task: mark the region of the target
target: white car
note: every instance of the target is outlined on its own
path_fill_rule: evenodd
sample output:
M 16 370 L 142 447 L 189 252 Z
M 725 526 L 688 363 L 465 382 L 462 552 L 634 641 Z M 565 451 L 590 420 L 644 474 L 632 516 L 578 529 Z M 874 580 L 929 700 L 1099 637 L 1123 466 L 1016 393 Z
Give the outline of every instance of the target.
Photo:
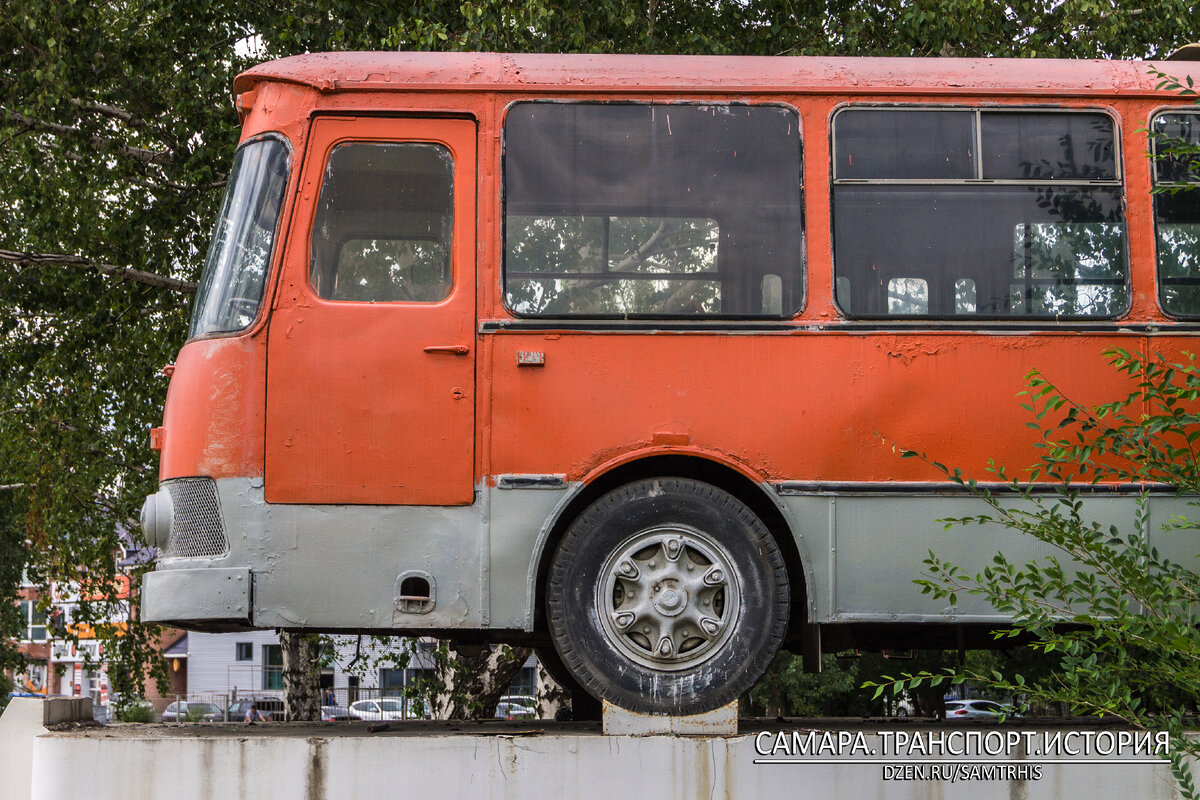
M 969 720 L 973 719 L 996 720 L 1002 716 L 1012 718 L 1021 716 L 1009 710 L 1004 706 L 991 700 L 962 699 L 945 701 L 946 721 L 952 721 Z
M 505 696 L 500 698 L 494 714 L 495 718 L 507 719 L 511 720 L 536 718 L 538 714 L 538 706 L 536 698 L 529 696 Z
M 381 699 L 377 700 L 362 700 L 352 703 L 349 707 L 349 717 L 358 719 L 372 721 L 400 720 L 412 717 L 404 715 L 403 701 L 396 699 Z

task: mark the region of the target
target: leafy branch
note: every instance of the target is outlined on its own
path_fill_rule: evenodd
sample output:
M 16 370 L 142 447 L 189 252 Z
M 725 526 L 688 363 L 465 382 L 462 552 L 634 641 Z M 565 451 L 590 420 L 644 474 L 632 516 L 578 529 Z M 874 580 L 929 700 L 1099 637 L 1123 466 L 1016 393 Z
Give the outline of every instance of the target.
M 991 462 L 988 469 L 1004 482 L 1004 491 L 989 489 L 921 453 L 905 449 L 900 456 L 921 459 L 986 504 L 985 513 L 943 520 L 947 527 L 977 525 L 1017 532 L 1051 546 L 1057 553 L 1020 565 L 998 552 L 985 568 L 974 572 L 930 552 L 924 577 L 916 581 L 923 593 L 955 606 L 960 592 L 978 596 L 1012 619 L 1011 626 L 992 632 L 996 640 L 1012 640 L 1058 660 L 1055 671 L 1037 680 L 953 668 L 888 676 L 867 684 L 879 694 L 968 681 L 1020 698 L 1022 703 L 1062 703 L 1078 714 L 1116 717 L 1138 727 L 1171 732 L 1171 768 L 1185 797 L 1197 797 L 1185 759 L 1200 755 L 1200 744 L 1186 735 L 1196 728 L 1192 714 L 1200 701 L 1200 574 L 1162 554 L 1151 540 L 1151 530 L 1176 531 L 1195 527 L 1181 518 L 1156 525 L 1152 512 L 1156 498 L 1200 496 L 1200 461 L 1196 460 L 1200 426 L 1200 370 L 1190 354 L 1182 362 L 1116 349 L 1105 352 L 1110 365 L 1128 379 L 1132 388 L 1124 398 L 1098 405 L 1086 405 L 1071 398 L 1041 372 L 1029 372 L 1023 407 L 1033 415 L 1041 456 L 1024 483 Z M 1088 484 L 1139 489 L 1132 526 L 1128 532 L 1097 520 L 1082 491 Z

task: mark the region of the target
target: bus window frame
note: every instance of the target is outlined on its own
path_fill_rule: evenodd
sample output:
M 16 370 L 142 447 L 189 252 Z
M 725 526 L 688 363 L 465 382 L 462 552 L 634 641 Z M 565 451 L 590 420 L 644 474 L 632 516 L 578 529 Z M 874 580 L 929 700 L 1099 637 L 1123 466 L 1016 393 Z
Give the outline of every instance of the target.
M 1193 314 L 1180 314 L 1167 309 L 1163 297 L 1164 285 L 1161 278 L 1158 255 L 1159 235 L 1159 223 L 1155 207 L 1156 197 L 1152 192 L 1149 196 L 1151 203 L 1150 215 L 1153 232 L 1155 296 L 1158 310 L 1169 320 L 1187 323 L 1200 322 L 1200 310 Z M 1166 114 L 1192 114 L 1200 118 L 1200 109 L 1194 104 L 1181 104 L 1179 105 L 1163 105 L 1151 110 L 1147 117 L 1146 130 L 1148 141 L 1148 148 L 1151 152 L 1150 186 L 1152 190 L 1160 185 L 1158 177 L 1158 160 L 1154 157 L 1157 151 L 1155 145 L 1156 140 L 1153 136 L 1153 126 L 1157 117 Z M 1164 184 L 1169 186 L 1180 185 L 1197 187 L 1192 190 L 1200 192 L 1200 182 L 1190 184 Z
M 827 117 L 827 130 L 829 150 L 828 175 L 828 201 L 830 262 L 829 287 L 832 306 L 841 320 L 851 323 L 861 322 L 884 327 L 910 327 L 933 323 L 1018 327 L 1036 330 L 1072 325 L 1081 326 L 1118 322 L 1129 316 L 1134 307 L 1133 268 L 1130 252 L 1127 173 L 1122 134 L 1122 117 L 1113 106 L 1072 106 L 1037 104 L 948 103 L 872 101 L 862 102 L 847 101 L 836 104 Z M 839 185 L 981 186 L 1021 186 L 1040 185 L 1118 188 L 1123 228 L 1126 301 L 1124 309 L 1115 315 L 1072 316 L 1024 315 L 857 315 L 845 311 L 838 301 L 835 216 L 835 188 Z M 974 137 L 976 178 L 968 179 L 837 179 L 836 116 L 847 110 L 906 111 L 968 111 L 976 114 Z M 1114 178 L 1110 180 L 1023 180 L 982 178 L 983 166 L 981 113 L 1103 114 L 1112 121 Z
M 701 330 L 716 327 L 781 327 L 793 322 L 804 314 L 808 307 L 809 267 L 807 236 L 805 149 L 804 116 L 796 105 L 778 100 L 753 102 L 725 97 L 678 100 L 665 100 L 638 98 L 561 98 L 542 96 L 527 96 L 511 100 L 504 106 L 498 121 L 500 136 L 499 205 L 499 305 L 514 319 L 540 328 L 547 325 L 557 328 L 588 328 L 616 326 L 621 329 L 658 328 L 685 330 Z M 716 314 L 640 314 L 636 315 L 598 314 L 535 314 L 519 312 L 509 304 L 507 286 L 507 217 L 506 164 L 508 156 L 507 124 L 510 112 L 515 106 L 527 104 L 610 106 L 614 105 L 671 107 L 676 106 L 710 107 L 720 106 L 781 109 L 793 115 L 797 127 L 799 210 L 798 218 L 799 230 L 798 264 L 796 275 L 800 283 L 798 294 L 799 304 L 796 310 L 778 315 Z M 720 220 L 716 219 L 719 229 L 723 231 Z
M 257 133 L 239 142 L 234 151 L 234 157 L 245 147 L 266 139 L 274 139 L 282 142 L 287 150 L 287 166 L 288 174 L 281 200 L 281 206 L 272 240 L 272 250 L 268 263 L 267 273 L 264 277 L 262 293 L 254 320 L 244 328 L 234 331 L 216 331 L 187 337 L 185 344 L 196 341 L 257 335 L 267 324 L 274 301 L 275 288 L 280 275 L 283 255 L 287 247 L 287 235 L 296 204 L 296 190 L 302 168 L 297 168 L 296 149 L 291 139 L 283 131 L 271 130 Z M 191 313 L 195 313 L 195 294 Z M 210 233 L 209 248 L 213 244 Z M 191 324 L 191 318 L 189 314 L 189 329 Z M 228 162 L 232 166 L 233 158 Z

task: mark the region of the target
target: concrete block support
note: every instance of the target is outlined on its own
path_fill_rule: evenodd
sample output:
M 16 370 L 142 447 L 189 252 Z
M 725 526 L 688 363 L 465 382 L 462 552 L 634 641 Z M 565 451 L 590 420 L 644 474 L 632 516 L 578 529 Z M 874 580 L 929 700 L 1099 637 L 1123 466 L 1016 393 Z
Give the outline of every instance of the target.
M 682 716 L 669 716 L 642 714 L 624 709 L 603 700 L 602 722 L 604 735 L 638 736 L 667 734 L 720 736 L 737 734 L 738 725 L 738 700 L 704 714 Z
M 33 744 L 32 800 L 206 800 L 300 798 L 307 800 L 392 800 L 400 796 L 430 799 L 575 798 L 651 797 L 660 800 L 707 798 L 820 798 L 824 800 L 942 800 L 958 798 L 973 800 L 1057 800 L 1068 797 L 1128 797 L 1143 800 L 1174 800 L 1177 796 L 1166 762 L 1151 758 L 1147 764 L 1046 763 L 1037 779 L 915 780 L 902 774 L 907 758 L 891 766 L 893 778 L 884 777 L 887 766 L 868 754 L 786 760 L 769 753 L 773 735 L 767 732 L 720 736 L 603 736 L 593 729 L 530 725 L 483 726 L 466 731 L 433 723 L 415 724 L 373 734 L 362 725 L 320 726 L 246 725 L 121 726 L 43 734 Z M 1032 763 L 1016 752 L 1009 758 L 974 757 L 963 763 Z M 866 733 L 866 747 L 877 750 L 883 744 L 878 733 Z
M 7 800 L 29 800 L 31 795 L 33 764 L 32 757 L 36 737 L 47 732 L 44 724 L 47 702 L 36 698 L 12 698 L 0 718 L 0 795 Z

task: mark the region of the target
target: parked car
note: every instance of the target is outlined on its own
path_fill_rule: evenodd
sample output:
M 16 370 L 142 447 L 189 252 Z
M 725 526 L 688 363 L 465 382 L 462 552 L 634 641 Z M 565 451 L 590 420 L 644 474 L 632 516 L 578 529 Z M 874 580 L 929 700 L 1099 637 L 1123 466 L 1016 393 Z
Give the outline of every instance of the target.
M 265 698 L 257 698 L 250 697 L 236 700 L 228 707 L 229 721 L 234 722 L 246 722 L 246 715 L 251 705 L 255 706 L 267 721 L 273 718 L 282 718 L 283 710 L 283 702 L 278 698 L 271 697 Z
M 991 700 L 963 699 L 961 700 L 945 700 L 946 721 L 961 721 L 975 719 L 996 720 L 1002 716 L 1011 717 L 1019 717 L 1019 714 L 1010 711 L 1004 706 Z
M 370 699 L 368 700 L 361 700 L 351 704 L 348 711 L 351 718 L 371 721 L 390 720 L 401 720 L 406 718 L 401 699 L 382 699 L 376 700 Z
M 221 721 L 225 718 L 220 708 L 214 704 L 206 702 L 198 702 L 176 701 L 169 704 L 161 716 L 161 722 L 192 721 Z
M 348 721 L 351 717 L 349 710 L 340 706 L 332 705 L 326 705 L 321 707 L 321 720 L 326 722 L 339 721 Z
M 529 696 L 505 696 L 500 698 L 493 717 L 512 720 L 536 718 L 538 714 L 538 704 L 536 698 Z

